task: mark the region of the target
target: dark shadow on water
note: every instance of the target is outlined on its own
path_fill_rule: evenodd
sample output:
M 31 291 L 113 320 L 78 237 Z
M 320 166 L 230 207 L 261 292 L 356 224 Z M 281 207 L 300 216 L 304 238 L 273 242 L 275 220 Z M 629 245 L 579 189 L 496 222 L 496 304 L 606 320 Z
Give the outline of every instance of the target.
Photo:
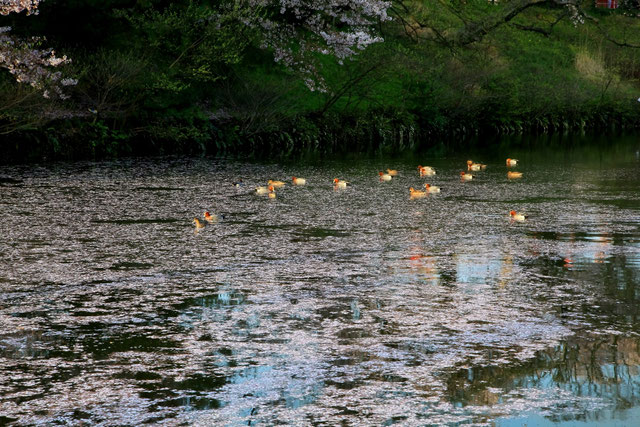
M 305 242 L 322 240 L 328 237 L 347 237 L 351 235 L 351 234 L 341 230 L 329 229 L 314 227 L 304 228 L 293 232 L 292 235 L 297 236 L 291 239 L 292 242 Z
M 183 380 L 177 380 L 173 378 L 166 378 L 154 373 L 137 373 L 133 374 L 129 372 L 116 375 L 119 378 L 132 380 L 135 385 L 145 390 L 139 393 L 140 397 L 156 402 L 151 406 L 153 411 L 169 407 L 182 407 L 187 410 L 202 410 L 219 408 L 222 404 L 219 400 L 201 395 L 216 390 L 228 383 L 226 377 L 212 374 L 194 374 Z
M 557 241 L 578 241 L 610 244 L 623 246 L 629 244 L 636 244 L 640 243 L 640 235 L 635 233 L 631 234 L 627 233 L 611 233 L 589 232 L 569 232 L 547 231 L 527 231 L 527 235 L 528 235 L 534 238 Z
M 120 334 L 108 336 L 96 336 L 94 335 L 86 337 L 82 342 L 85 351 L 90 353 L 97 358 L 106 358 L 113 353 L 122 352 L 173 352 L 180 348 L 180 344 L 172 340 L 151 337 L 129 333 Z
M 122 371 L 114 374 L 114 378 L 123 379 L 135 380 L 140 381 L 145 381 L 162 380 L 162 375 L 152 372 L 144 371 Z
M 155 266 L 152 264 L 147 263 L 127 262 L 121 262 L 113 264 L 110 268 L 110 270 L 116 270 L 114 271 L 124 270 L 147 269 L 153 268 Z
M 152 191 L 182 191 L 186 190 L 183 188 L 163 187 L 154 187 L 147 186 L 143 187 L 136 187 L 131 190 L 136 191 L 141 191 L 145 192 Z
M 180 222 L 184 222 L 184 219 L 166 218 L 160 218 L 156 219 L 133 219 L 111 220 L 92 220 L 91 223 L 102 224 L 113 224 L 124 225 L 147 224 L 159 224 Z
M 596 204 L 601 204 L 613 206 L 617 208 L 623 209 L 627 209 L 640 210 L 640 200 L 624 199 L 590 199 L 589 202 Z

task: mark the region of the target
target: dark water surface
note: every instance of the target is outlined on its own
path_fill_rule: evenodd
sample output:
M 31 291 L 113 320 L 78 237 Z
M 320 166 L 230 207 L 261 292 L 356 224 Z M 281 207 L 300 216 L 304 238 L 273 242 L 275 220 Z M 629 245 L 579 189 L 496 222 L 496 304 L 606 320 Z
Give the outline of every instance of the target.
M 462 183 L 458 176 L 469 154 L 444 157 L 363 158 L 285 165 L 202 159 L 170 159 L 0 167 L 0 176 L 13 178 L 0 183 L 0 423 L 137 425 L 141 424 L 248 425 L 390 425 L 487 424 L 510 425 L 554 423 L 634 425 L 640 420 L 640 144 L 622 140 L 604 148 L 501 150 L 472 158 L 490 165 L 475 181 Z M 274 201 L 251 192 L 269 178 L 287 180 Z M 410 201 L 408 188 L 427 182 L 441 186 L 442 194 Z M 196 233 L 191 220 L 208 209 L 226 217 Z M 524 179 L 507 181 L 505 157 L 519 157 Z M 439 173 L 433 178 L 418 178 L 417 164 L 433 165 Z M 379 182 L 377 172 L 388 167 L 400 170 L 392 182 Z M 531 215 L 526 223 L 513 223 L 507 216 L 511 208 Z M 346 190 L 334 191 L 331 182 L 335 176 L 352 182 Z M 306 187 L 290 186 L 291 175 L 306 177 Z M 238 189 L 231 184 L 241 177 L 247 185 Z

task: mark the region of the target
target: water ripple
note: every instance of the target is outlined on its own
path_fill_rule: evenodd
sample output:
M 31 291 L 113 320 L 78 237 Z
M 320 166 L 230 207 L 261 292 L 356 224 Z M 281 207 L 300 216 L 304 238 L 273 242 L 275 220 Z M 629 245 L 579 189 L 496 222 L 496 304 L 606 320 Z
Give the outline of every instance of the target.
M 623 160 L 597 168 L 579 161 L 570 163 L 519 153 L 525 179 L 509 183 L 502 158 L 482 158 L 490 167 L 473 182 L 460 182 L 458 173 L 467 158 L 366 159 L 359 161 L 279 165 L 217 160 L 176 158 L 1 168 L 0 175 L 15 181 L 2 181 L 0 204 L 0 404 L 0 423 L 14 421 L 20 424 L 276 424 L 457 424 L 491 425 L 512 419 L 564 421 L 620 417 L 623 409 L 637 406 L 640 393 L 640 279 L 639 185 L 636 164 Z M 307 177 L 306 187 L 284 186 L 273 200 L 255 195 L 252 189 L 272 178 L 289 182 L 292 175 Z M 428 182 L 442 187 L 442 193 L 411 201 L 408 189 Z M 217 222 L 195 232 L 191 220 L 206 211 L 225 215 Z M 416 164 L 434 165 L 439 174 L 427 180 L 417 177 Z M 376 172 L 391 166 L 401 171 L 391 182 L 379 182 Z M 508 210 L 524 211 L 531 216 L 526 223 L 510 222 Z M 345 190 L 335 191 L 331 182 L 336 176 L 351 182 Z M 242 178 L 245 185 L 239 188 L 230 184 Z

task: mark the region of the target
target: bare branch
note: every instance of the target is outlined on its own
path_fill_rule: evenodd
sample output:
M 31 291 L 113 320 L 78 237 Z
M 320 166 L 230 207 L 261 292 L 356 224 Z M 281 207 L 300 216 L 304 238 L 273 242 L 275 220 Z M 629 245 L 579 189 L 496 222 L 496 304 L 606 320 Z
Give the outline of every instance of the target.
M 583 16 L 589 21 L 593 23 L 595 26 L 602 34 L 607 40 L 617 46 L 638 49 L 640 49 L 640 45 L 628 43 L 625 41 L 620 42 L 610 35 L 608 31 L 600 25 L 599 21 L 595 18 L 583 12 Z
M 454 32 L 449 38 L 454 45 L 462 46 L 467 45 L 480 40 L 486 35 L 493 30 L 504 24 L 509 22 L 525 10 L 533 6 L 551 2 L 555 3 L 555 0 L 513 0 L 500 9 L 499 13 L 488 15 L 482 20 L 478 21 L 470 22 L 459 30 Z
M 318 114 L 321 115 L 325 114 L 328 109 L 333 105 L 349 90 L 353 87 L 357 85 L 369 74 L 381 66 L 383 62 L 377 62 L 368 67 L 364 70 L 352 78 L 346 81 L 325 103 L 325 104 Z
M 538 27 L 521 25 L 519 24 L 512 24 L 514 28 L 516 28 L 520 30 L 533 32 L 541 34 L 546 37 L 549 37 L 551 34 L 550 30 L 548 30 Z

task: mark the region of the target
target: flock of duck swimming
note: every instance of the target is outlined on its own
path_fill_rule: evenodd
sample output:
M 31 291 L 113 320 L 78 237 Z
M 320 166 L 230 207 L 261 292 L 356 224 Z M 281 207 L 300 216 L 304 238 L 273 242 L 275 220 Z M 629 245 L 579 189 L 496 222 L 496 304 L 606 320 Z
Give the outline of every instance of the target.
M 285 182 L 276 180 L 268 180 L 267 186 L 260 186 L 255 189 L 255 194 L 260 195 L 265 195 L 272 200 L 276 198 L 276 189 L 285 186 Z M 467 172 L 463 171 L 459 172 L 461 181 L 469 181 L 474 179 L 474 175 L 469 172 L 484 171 L 487 166 L 483 164 L 467 160 Z M 410 199 L 423 198 L 429 194 L 440 193 L 440 188 L 436 186 L 426 183 L 424 186 L 424 191 L 415 189 L 412 187 L 409 188 Z M 218 216 L 207 211 L 204 214 L 204 222 L 197 218 L 192 219 L 196 229 L 201 229 L 210 223 L 214 223 L 218 221 Z M 391 181 L 394 177 L 398 175 L 398 171 L 393 169 L 387 169 L 387 172 L 379 171 L 379 177 L 380 181 L 385 182 Z M 419 177 L 425 177 L 433 176 L 437 173 L 433 167 L 420 165 L 418 167 Z M 333 183 L 335 190 L 346 189 L 350 182 L 336 178 L 334 178 Z M 511 210 L 509 214 L 510 218 L 514 221 L 522 222 L 526 220 L 527 216 Z M 292 184 L 295 186 L 302 186 L 306 185 L 306 178 L 292 176 Z M 507 170 L 507 179 L 517 179 L 522 178 L 522 172 L 518 172 Z M 509 168 L 517 166 L 518 160 L 516 159 L 506 158 L 506 166 Z M 243 185 L 242 181 L 233 184 L 239 186 Z

